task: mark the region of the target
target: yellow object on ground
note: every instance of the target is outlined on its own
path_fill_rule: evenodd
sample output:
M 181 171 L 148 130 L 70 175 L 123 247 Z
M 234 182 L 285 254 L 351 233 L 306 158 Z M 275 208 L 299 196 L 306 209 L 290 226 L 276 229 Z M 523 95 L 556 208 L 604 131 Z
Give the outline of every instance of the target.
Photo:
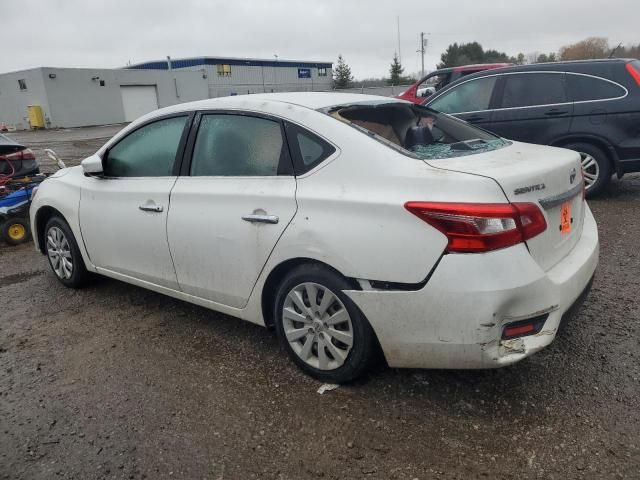
M 35 129 L 40 128 L 44 128 L 45 126 L 43 111 L 41 106 L 37 105 L 30 105 L 26 108 L 28 108 L 28 115 L 29 121 L 31 128 Z
M 23 225 L 19 223 L 15 223 L 10 225 L 8 229 L 8 235 L 10 239 L 16 242 L 21 241 L 25 237 L 26 233 L 26 229 Z

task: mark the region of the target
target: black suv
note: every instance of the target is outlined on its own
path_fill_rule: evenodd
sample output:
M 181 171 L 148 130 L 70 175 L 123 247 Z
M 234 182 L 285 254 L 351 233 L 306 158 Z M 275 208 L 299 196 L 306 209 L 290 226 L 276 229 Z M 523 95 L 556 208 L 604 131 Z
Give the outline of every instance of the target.
M 512 140 L 570 148 L 581 154 L 586 188 L 589 197 L 601 191 L 615 172 L 619 179 L 624 173 L 640 171 L 640 61 L 631 59 L 607 59 L 601 60 L 562 62 L 516 66 L 480 72 L 463 78 L 447 86 L 425 102 L 426 106 L 455 116 Z

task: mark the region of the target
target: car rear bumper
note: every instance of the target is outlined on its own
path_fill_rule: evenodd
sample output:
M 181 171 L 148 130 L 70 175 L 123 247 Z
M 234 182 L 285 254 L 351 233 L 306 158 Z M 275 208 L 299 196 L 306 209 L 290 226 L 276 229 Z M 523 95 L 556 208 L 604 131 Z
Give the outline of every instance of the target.
M 597 227 L 592 214 L 587 207 L 581 238 L 570 253 L 550 270 L 544 272 L 532 258 L 524 244 L 484 254 L 445 254 L 427 284 L 418 291 L 398 291 L 366 290 L 345 292 L 359 307 L 367 317 L 377 335 L 388 363 L 393 367 L 418 368 L 493 368 L 512 364 L 542 349 L 553 341 L 563 317 L 588 290 L 597 265 L 599 249 Z M 507 340 L 502 339 L 504 324 L 548 314 L 540 333 L 533 335 Z

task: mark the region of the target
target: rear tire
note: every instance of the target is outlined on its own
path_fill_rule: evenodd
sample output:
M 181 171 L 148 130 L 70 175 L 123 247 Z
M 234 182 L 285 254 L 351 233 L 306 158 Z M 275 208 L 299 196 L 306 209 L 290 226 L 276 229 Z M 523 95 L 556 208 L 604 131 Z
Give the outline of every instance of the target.
M 274 304 L 275 327 L 280 341 L 294 363 L 306 373 L 322 382 L 333 383 L 346 383 L 354 380 L 366 372 L 375 359 L 377 342 L 373 330 L 360 310 L 343 291 L 354 289 L 347 280 L 328 268 L 320 265 L 309 264 L 299 266 L 286 275 L 277 291 Z
M 583 173 L 585 179 L 586 197 L 591 198 L 601 193 L 610 180 L 611 176 L 611 163 L 605 152 L 601 149 L 589 143 L 584 143 L 580 142 L 567 145 L 563 147 L 580 153 Z
M 16 246 L 27 242 L 31 237 L 31 231 L 29 221 L 24 218 L 17 217 L 6 220 L 0 227 L 0 237 L 8 244 L 12 246 Z
M 58 216 L 55 216 L 47 221 L 44 232 L 44 249 L 53 272 L 57 279 L 64 285 L 70 288 L 79 288 L 86 284 L 89 278 L 89 273 L 86 268 L 76 240 L 67 222 Z

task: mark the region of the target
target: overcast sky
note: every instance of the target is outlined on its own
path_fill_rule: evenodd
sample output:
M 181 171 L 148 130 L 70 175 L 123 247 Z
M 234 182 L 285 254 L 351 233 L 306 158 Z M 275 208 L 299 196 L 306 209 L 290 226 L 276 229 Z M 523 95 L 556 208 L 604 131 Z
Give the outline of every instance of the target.
M 67 67 L 113 67 L 166 57 L 227 56 L 292 59 L 334 61 L 341 52 L 357 78 L 388 75 L 389 63 L 398 47 L 396 17 L 400 17 L 400 47 L 403 64 L 407 72 L 419 72 L 419 31 L 430 33 L 424 68 L 433 69 L 447 45 L 454 42 L 479 41 L 484 47 L 504 51 L 509 54 L 556 51 L 563 45 L 592 36 L 606 36 L 612 45 L 640 42 L 640 0 L 400 0 L 390 1 L 318 0 L 223 0 L 102 0 L 0 0 L 1 35 L 0 73 L 38 66 Z

